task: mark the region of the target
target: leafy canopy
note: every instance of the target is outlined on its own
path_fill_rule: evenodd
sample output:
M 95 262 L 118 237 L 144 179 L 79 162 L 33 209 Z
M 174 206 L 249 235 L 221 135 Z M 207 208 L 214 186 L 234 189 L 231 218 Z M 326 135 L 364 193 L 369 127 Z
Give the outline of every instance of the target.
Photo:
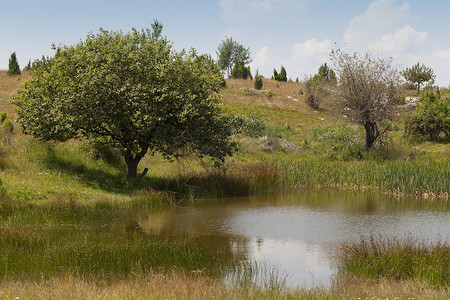
M 49 68 L 38 68 L 34 75 L 16 94 L 13 101 L 18 107 L 18 117 L 24 131 L 42 140 L 52 140 L 63 141 L 73 138 L 99 139 L 121 150 L 127 164 L 129 177 L 136 177 L 138 162 L 149 152 L 159 151 L 169 157 L 178 157 L 192 153 L 210 156 L 218 163 L 223 162 L 224 158 L 235 151 L 236 145 L 229 140 L 234 131 L 232 118 L 224 116 L 219 103 L 218 93 L 223 79 L 212 59 L 205 55 L 198 55 L 194 49 L 189 52 L 176 52 L 165 38 L 161 38 L 157 28 L 155 35 L 133 29 L 130 33 L 114 32 L 101 29 L 97 35 L 89 34 L 85 40 L 71 46 L 61 46 L 56 49 L 56 53 Z

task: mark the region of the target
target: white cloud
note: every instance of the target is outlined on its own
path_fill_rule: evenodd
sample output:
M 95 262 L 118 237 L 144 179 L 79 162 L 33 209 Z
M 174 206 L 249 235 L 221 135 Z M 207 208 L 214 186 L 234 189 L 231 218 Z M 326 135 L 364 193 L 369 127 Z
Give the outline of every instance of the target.
M 319 42 L 316 38 L 312 38 L 303 43 L 295 44 L 292 48 L 292 55 L 291 59 L 287 65 L 292 70 L 299 75 L 301 74 L 305 75 L 315 74 L 319 66 L 329 60 L 329 54 L 332 47 L 332 43 L 329 39 L 325 39 Z
M 330 40 L 326 39 L 321 42 L 317 41 L 317 38 L 307 40 L 305 43 L 299 43 L 293 46 L 292 50 L 294 59 L 300 59 L 306 56 L 310 57 L 313 56 L 322 55 L 326 52 L 328 54 L 331 48 L 331 44 Z
M 394 6 L 393 0 L 376 0 L 370 4 L 367 10 L 362 14 L 357 15 L 350 21 L 348 26 L 344 33 L 345 41 L 353 47 L 358 46 L 362 46 L 363 47 L 371 44 L 374 39 L 376 40 L 387 33 L 392 30 L 392 27 L 406 20 L 409 12 L 410 6 L 408 2 L 403 3 L 401 6 L 397 7 Z
M 257 51 L 254 56 L 253 61 L 251 65 L 253 70 L 254 69 L 260 69 L 260 72 L 270 66 L 267 65 L 272 63 L 269 59 L 269 49 L 266 45 Z
M 416 51 L 427 41 L 428 37 L 427 32 L 421 32 L 415 29 L 408 25 L 405 26 L 397 30 L 396 29 L 394 33 L 390 33 L 383 36 L 376 42 L 368 47 L 385 52 L 389 53 L 392 55 L 406 50 L 410 50 L 414 47 Z

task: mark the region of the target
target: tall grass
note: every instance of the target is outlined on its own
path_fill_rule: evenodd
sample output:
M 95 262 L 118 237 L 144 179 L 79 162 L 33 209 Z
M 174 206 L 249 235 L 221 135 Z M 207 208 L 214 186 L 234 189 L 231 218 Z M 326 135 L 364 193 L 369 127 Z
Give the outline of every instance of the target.
M 280 179 L 283 186 L 293 187 L 298 186 L 319 186 L 326 187 L 337 186 L 358 189 L 375 188 L 384 192 L 388 192 L 402 194 L 436 196 L 448 197 L 450 182 L 450 161 L 440 162 L 410 162 L 388 161 L 384 162 L 376 161 L 355 161 L 351 162 L 331 161 L 322 158 L 306 157 L 299 156 L 294 158 L 279 158 L 268 162 L 276 165 L 280 172 Z
M 339 258 L 341 274 L 358 277 L 371 278 L 383 278 L 397 280 L 415 280 L 433 285 L 446 286 L 450 285 L 450 245 L 445 241 L 438 241 L 433 243 L 429 243 L 416 239 L 411 236 L 404 238 L 389 238 L 380 236 L 376 237 L 373 236 L 368 238 L 363 238 L 358 242 L 350 242 L 343 245 Z

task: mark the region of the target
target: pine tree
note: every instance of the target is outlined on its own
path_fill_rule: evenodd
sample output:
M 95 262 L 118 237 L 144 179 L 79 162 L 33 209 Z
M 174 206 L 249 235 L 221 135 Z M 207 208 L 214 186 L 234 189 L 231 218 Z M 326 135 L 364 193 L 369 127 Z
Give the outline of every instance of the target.
M 17 59 L 16 54 L 17 53 L 13 52 L 9 60 L 9 64 L 8 75 L 20 75 L 21 73 L 19 64 Z

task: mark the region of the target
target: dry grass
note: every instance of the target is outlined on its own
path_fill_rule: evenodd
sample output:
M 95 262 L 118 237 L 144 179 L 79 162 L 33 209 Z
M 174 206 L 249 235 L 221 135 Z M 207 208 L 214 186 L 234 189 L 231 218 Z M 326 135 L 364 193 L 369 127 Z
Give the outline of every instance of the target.
M 31 78 L 31 74 L 28 72 L 22 72 L 22 74 L 18 76 L 15 75 L 11 76 L 7 74 L 7 71 L 0 71 L 0 112 L 5 111 L 11 116 L 15 115 L 14 107 L 10 103 L 12 94 L 18 89 L 23 82 Z
M 337 279 L 330 292 L 337 295 L 343 299 L 424 299 L 449 299 L 450 295 L 450 287 L 448 286 L 439 288 L 416 281 L 396 281 L 384 279 L 372 279 L 374 280 L 349 277 Z
M 421 283 L 410 281 L 395 282 L 384 280 L 365 280 L 350 278 L 341 278 L 338 285 L 333 286 L 330 291 L 322 290 L 306 290 L 300 289 L 296 290 L 276 291 L 265 289 L 247 289 L 227 287 L 221 281 L 193 274 L 189 275 L 174 272 L 169 274 L 160 274 L 114 281 L 95 282 L 70 276 L 53 278 L 39 281 L 18 281 L 4 280 L 0 282 L 0 299 L 46 299 L 194 299 L 448 299 L 450 295 L 449 287 L 438 289 Z

